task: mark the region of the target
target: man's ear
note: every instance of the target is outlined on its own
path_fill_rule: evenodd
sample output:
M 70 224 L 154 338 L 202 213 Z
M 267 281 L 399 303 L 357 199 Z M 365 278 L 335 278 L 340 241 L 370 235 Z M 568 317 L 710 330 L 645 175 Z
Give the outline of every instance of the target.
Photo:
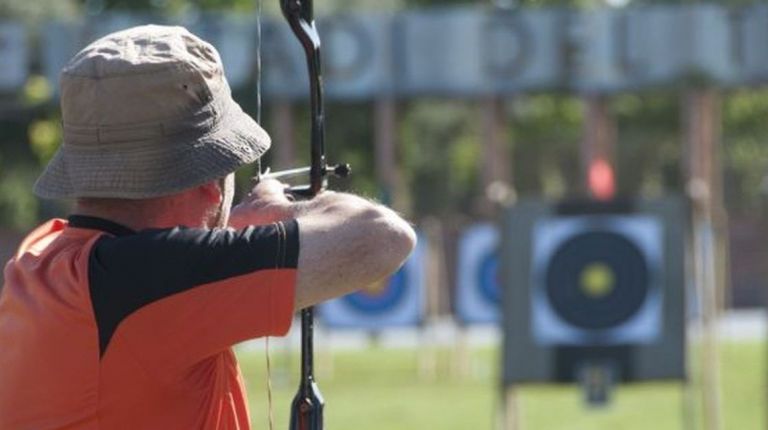
M 198 186 L 198 188 L 205 201 L 214 204 L 220 204 L 223 198 L 223 193 L 217 180 L 214 180 L 207 183 Z

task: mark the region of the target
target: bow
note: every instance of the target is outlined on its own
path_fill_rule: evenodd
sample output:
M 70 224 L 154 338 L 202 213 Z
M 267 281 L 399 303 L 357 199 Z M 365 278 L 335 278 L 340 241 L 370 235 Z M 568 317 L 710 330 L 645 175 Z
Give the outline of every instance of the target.
M 288 191 L 294 196 L 310 199 L 327 186 L 327 175 L 345 177 L 349 175 L 350 167 L 346 164 L 328 165 L 325 158 L 323 96 L 320 48 L 320 39 L 314 19 L 312 0 L 280 0 L 281 11 L 301 44 L 305 54 L 308 67 L 310 90 L 311 124 L 310 144 L 311 158 L 309 167 L 292 169 L 264 175 L 260 178 L 281 178 L 309 174 L 309 184 L 291 187 Z M 314 377 L 313 330 L 314 326 L 313 307 L 301 310 L 301 377 L 299 389 L 292 402 L 290 424 L 290 430 L 322 430 L 324 401 Z

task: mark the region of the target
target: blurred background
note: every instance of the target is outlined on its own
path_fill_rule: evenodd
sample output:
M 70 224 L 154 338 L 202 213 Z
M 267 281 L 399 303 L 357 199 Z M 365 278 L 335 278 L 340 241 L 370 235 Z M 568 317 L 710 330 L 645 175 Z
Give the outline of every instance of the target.
M 402 429 L 695 429 L 767 429 L 768 382 L 765 308 L 768 303 L 768 35 L 768 5 L 744 1 L 540 0 L 457 1 L 437 0 L 318 0 L 314 6 L 321 34 L 326 95 L 327 152 L 331 161 L 351 163 L 353 176 L 331 183 L 335 189 L 349 190 L 388 203 L 414 222 L 421 238 L 417 251 L 393 279 L 322 307 L 317 337 L 318 377 L 327 402 L 326 421 L 331 428 Z M 306 64 L 301 49 L 279 12 L 278 0 L 0 0 L 0 258 L 8 260 L 26 231 L 45 219 L 67 215 L 68 202 L 41 201 L 31 194 L 32 184 L 61 141 L 57 74 L 75 52 L 104 34 L 141 23 L 181 24 L 218 47 L 236 100 L 273 135 L 273 148 L 262 163 L 276 170 L 308 163 L 309 118 Z M 276 425 L 283 429 L 298 376 L 298 337 L 294 334 L 271 342 Z M 250 392 L 253 428 L 268 426 L 264 342 L 251 342 L 238 348 Z M 239 192 L 247 192 L 256 171 L 251 166 L 238 173 Z

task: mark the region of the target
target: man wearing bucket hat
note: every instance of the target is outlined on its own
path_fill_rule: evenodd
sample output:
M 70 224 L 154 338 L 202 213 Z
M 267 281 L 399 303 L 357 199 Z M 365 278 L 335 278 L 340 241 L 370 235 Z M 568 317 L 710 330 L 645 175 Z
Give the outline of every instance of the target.
M 284 185 L 271 179 L 258 184 L 244 202 L 230 210 L 234 169 L 256 160 L 270 147 L 269 135 L 232 100 L 216 49 L 180 27 L 144 26 L 108 35 L 80 51 L 63 70 L 61 80 L 63 144 L 35 185 L 35 192 L 43 198 L 72 198 L 78 203 L 72 217 L 51 220 L 29 234 L 5 269 L 5 285 L 0 296 L 0 429 L 237 429 L 250 428 L 242 379 L 230 346 L 250 338 L 286 334 L 294 311 L 370 284 L 394 272 L 414 247 L 415 236 L 410 226 L 389 209 L 349 194 L 325 192 L 309 202 L 294 202 L 285 196 Z

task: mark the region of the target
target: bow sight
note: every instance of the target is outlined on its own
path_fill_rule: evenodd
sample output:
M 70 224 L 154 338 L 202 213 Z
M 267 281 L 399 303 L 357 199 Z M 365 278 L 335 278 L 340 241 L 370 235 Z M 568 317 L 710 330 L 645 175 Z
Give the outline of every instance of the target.
M 307 167 L 294 168 L 275 172 L 266 172 L 260 175 L 258 179 L 272 179 L 283 180 L 288 178 L 302 176 L 311 173 L 311 167 L 307 166 Z M 339 164 L 337 165 L 327 165 L 321 168 L 321 175 L 326 176 L 331 175 L 336 177 L 345 178 L 351 173 L 351 168 L 349 164 Z M 300 190 L 307 189 L 307 185 L 294 187 L 289 189 L 291 194 L 302 195 L 306 194 Z

